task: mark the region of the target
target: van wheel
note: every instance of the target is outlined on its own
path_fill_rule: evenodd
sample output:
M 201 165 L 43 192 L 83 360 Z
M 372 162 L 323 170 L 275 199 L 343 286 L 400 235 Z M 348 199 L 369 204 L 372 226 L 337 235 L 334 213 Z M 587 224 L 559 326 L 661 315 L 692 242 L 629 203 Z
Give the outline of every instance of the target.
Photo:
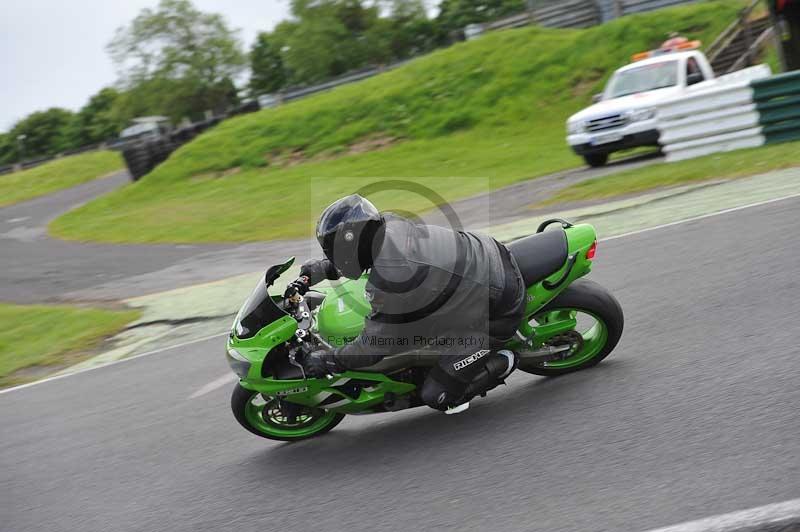
M 607 162 L 609 157 L 609 153 L 598 153 L 596 154 L 587 154 L 583 156 L 584 159 L 587 165 L 591 167 L 600 167 L 604 166 Z

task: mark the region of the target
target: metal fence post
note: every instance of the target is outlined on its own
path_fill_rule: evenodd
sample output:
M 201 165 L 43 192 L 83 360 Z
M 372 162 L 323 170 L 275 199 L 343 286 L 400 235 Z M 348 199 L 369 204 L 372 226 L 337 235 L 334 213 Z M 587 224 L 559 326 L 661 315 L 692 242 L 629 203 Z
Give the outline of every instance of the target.
M 623 16 L 624 10 L 622 3 L 622 0 L 612 0 L 614 18 L 619 18 Z

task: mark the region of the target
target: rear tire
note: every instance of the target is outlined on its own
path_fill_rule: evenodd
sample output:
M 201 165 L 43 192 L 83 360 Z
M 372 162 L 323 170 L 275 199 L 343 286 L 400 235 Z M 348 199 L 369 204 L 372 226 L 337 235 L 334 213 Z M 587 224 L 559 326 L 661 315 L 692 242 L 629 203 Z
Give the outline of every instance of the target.
M 592 281 L 585 279 L 579 279 L 573 283 L 537 313 L 533 317 L 558 310 L 575 310 L 591 315 L 605 326 L 606 339 L 599 351 L 588 359 L 577 365 L 566 367 L 548 367 L 539 362 L 521 362 L 519 369 L 528 373 L 545 376 L 556 376 L 592 367 L 607 357 L 616 346 L 622 334 L 624 326 L 624 314 L 618 301 L 609 291 L 602 286 Z
M 598 153 L 596 154 L 587 154 L 583 156 L 584 159 L 587 165 L 591 167 L 600 167 L 605 166 L 609 158 L 609 153 Z

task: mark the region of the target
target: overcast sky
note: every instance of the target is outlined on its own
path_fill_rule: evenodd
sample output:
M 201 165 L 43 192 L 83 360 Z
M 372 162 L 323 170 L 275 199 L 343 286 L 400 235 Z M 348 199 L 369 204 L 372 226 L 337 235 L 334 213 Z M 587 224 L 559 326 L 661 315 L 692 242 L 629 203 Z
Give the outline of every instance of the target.
M 2 14 L 0 18 L 0 65 L 2 69 L 0 80 L 0 131 L 8 131 L 15 121 L 34 111 L 56 106 L 77 111 L 97 90 L 116 82 L 115 70 L 104 48 L 113 36 L 116 28 L 131 21 L 143 7 L 156 7 L 158 0 L 2 0 Z M 272 29 L 279 21 L 288 17 L 288 0 L 192 0 L 201 11 L 222 13 L 231 27 L 241 29 L 240 37 L 247 50 L 259 31 Z

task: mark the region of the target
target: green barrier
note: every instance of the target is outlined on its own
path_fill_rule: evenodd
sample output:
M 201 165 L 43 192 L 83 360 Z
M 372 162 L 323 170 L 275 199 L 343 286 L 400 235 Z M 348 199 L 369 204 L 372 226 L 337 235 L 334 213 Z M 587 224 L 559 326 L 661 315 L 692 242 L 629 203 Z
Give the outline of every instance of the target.
M 757 104 L 757 109 L 760 114 L 760 124 L 771 124 L 787 120 L 791 120 L 796 118 L 800 118 L 800 97 L 793 97 L 770 101 L 762 106 Z
M 754 81 L 750 84 L 753 90 L 753 100 L 759 113 L 759 122 L 763 127 L 763 133 L 767 144 L 796 140 L 800 140 L 800 71 L 794 71 Z
M 767 143 L 774 143 L 791 141 L 796 140 L 800 140 L 800 118 L 793 120 L 789 120 L 763 126 L 762 133 L 765 137 Z
M 800 83 L 800 70 L 775 75 L 767 78 L 756 79 L 751 82 L 752 87 L 757 94 L 760 91 L 765 91 L 774 87 L 790 85 Z

